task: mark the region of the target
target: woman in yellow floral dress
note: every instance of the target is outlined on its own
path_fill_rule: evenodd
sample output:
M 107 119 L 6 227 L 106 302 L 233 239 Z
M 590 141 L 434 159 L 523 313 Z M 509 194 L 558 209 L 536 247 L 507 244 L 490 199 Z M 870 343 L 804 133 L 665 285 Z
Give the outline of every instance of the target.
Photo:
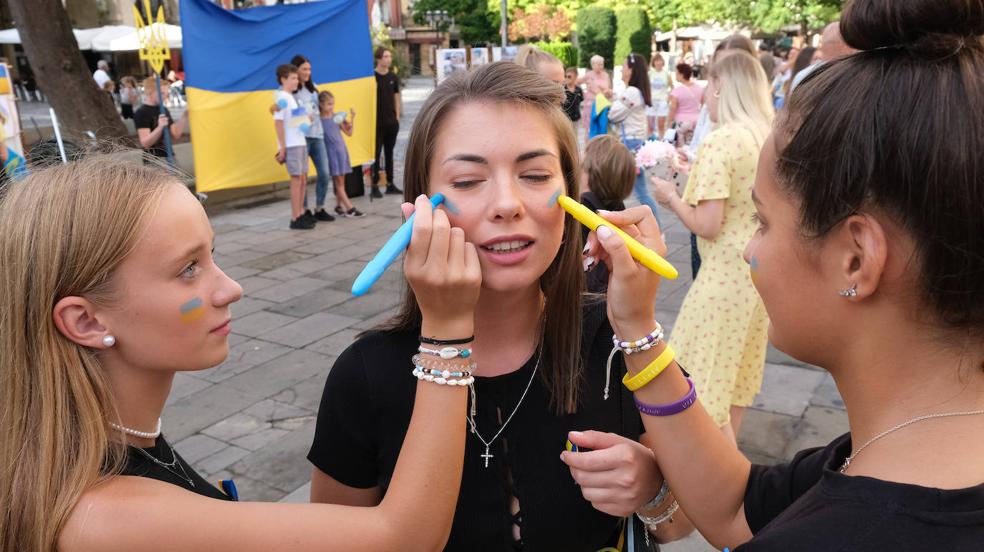
M 742 259 L 743 248 L 755 232 L 754 209 L 751 193 L 760 149 L 769 131 L 774 114 L 769 98 L 768 83 L 761 66 L 755 58 L 743 51 L 730 50 L 713 64 L 706 95 L 710 118 L 717 126 L 706 138 L 699 150 L 682 198 L 677 194 L 674 184 L 657 178 L 652 179 L 654 195 L 659 202 L 676 213 L 686 227 L 696 234 L 703 265 L 684 301 L 672 332 L 672 340 L 680 362 L 691 373 L 702 404 L 727 435 L 734 439 L 738 432 L 744 407 L 750 406 L 761 386 L 767 343 L 768 319 L 764 306 L 752 283 L 755 267 L 754 257 L 751 268 Z

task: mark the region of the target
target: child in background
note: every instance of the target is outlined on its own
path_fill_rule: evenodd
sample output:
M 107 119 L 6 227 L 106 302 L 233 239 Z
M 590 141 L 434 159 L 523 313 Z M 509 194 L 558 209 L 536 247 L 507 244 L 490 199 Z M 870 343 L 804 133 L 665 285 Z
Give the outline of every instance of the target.
M 580 179 L 580 202 L 592 210 L 620 211 L 625 209 L 624 201 L 632 192 L 637 173 L 635 159 L 631 151 L 615 137 L 608 134 L 594 137 L 587 143 L 582 159 Z M 589 256 L 585 261 L 586 283 L 589 292 L 603 293 L 607 290 L 608 270 L 604 262 L 600 262 Z M 586 238 L 588 232 L 586 228 L 582 228 L 582 237 Z
M 564 111 L 572 122 L 576 132 L 577 126 L 577 122 L 581 117 L 581 105 L 584 100 L 584 95 L 582 90 L 577 83 L 578 72 L 576 67 L 568 67 L 565 72 L 565 101 L 563 107 Z
M 131 76 L 124 76 L 121 80 L 120 96 L 121 116 L 125 119 L 133 119 L 134 113 L 134 107 L 139 101 L 139 94 L 137 90 L 137 84 L 135 78 Z
M 350 119 L 345 113 L 334 113 L 334 96 L 328 91 L 322 91 L 318 96 L 321 120 L 324 131 L 324 139 L 334 186 L 336 201 L 335 213 L 341 217 L 349 216 L 356 217 L 361 217 L 365 214 L 355 208 L 348 197 L 345 188 L 344 181 L 345 177 L 352 169 L 346 146 L 340 132 L 342 132 L 351 137 L 354 130 L 354 119 L 356 114 L 354 108 L 349 110 Z
M 297 115 L 298 105 L 292 94 L 297 89 L 299 82 L 296 65 L 284 64 L 277 67 L 276 73 L 280 89 L 275 94 L 275 102 L 279 109 L 274 112 L 273 116 L 279 147 L 276 159 L 279 163 L 285 163 L 290 179 L 291 220 L 288 228 L 305 230 L 314 229 L 316 222 L 314 218 L 303 211 L 303 201 L 306 190 L 306 179 L 308 167 L 307 147 L 303 125 L 299 125 L 293 120 Z

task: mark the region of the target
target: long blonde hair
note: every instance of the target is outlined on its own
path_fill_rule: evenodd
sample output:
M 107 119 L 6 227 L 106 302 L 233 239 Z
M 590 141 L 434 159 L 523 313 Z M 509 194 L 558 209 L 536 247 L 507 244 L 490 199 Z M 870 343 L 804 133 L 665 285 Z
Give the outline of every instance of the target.
M 542 113 L 553 127 L 559 150 L 566 194 L 577 200 L 579 192 L 577 176 L 579 172 L 577 141 L 569 121 L 560 107 L 565 97 L 562 88 L 532 71 L 511 62 L 496 62 L 470 71 L 454 74 L 431 93 L 416 117 L 408 142 L 404 175 L 404 197 L 410 199 L 427 192 L 430 179 L 429 168 L 437 138 L 445 119 L 456 107 L 472 102 L 484 102 L 525 106 Z M 576 412 L 582 375 L 581 353 L 583 272 L 580 262 L 582 244 L 579 224 L 571 217 L 565 217 L 563 243 L 555 258 L 540 279 L 540 287 L 546 299 L 543 346 L 544 360 L 540 374 L 545 387 L 549 390 L 551 407 L 559 414 Z M 407 286 L 400 313 L 378 329 L 401 331 L 419 331 L 421 314 L 412 291 Z
M 711 66 L 710 77 L 718 89 L 719 94 L 718 107 L 718 126 L 735 123 L 746 127 L 754 136 L 759 146 L 763 143 L 770 131 L 775 112 L 770 98 L 769 85 L 760 62 L 750 54 L 742 50 L 731 50 L 728 55 L 720 56 Z
M 80 295 L 97 304 L 112 304 L 115 294 L 114 271 L 133 248 L 147 219 L 155 210 L 165 189 L 177 179 L 160 170 L 104 155 L 36 171 L 23 180 L 8 185 L 0 199 L 0 506 L 0 552 L 50 552 L 56 549 L 58 534 L 82 493 L 103 478 L 118 472 L 126 452 L 121 438 L 112 438 L 106 421 L 119 419 L 96 351 L 81 346 L 64 337 L 54 325 L 52 309 L 61 298 Z

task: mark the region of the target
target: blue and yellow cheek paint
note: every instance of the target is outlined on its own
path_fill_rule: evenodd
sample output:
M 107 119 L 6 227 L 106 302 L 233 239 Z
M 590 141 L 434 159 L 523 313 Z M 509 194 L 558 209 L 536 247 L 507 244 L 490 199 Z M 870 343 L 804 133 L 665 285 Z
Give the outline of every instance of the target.
M 203 316 L 205 312 L 204 303 L 202 299 L 198 297 L 192 299 L 181 305 L 179 309 L 181 321 L 186 323 L 198 320 Z
M 548 209 L 553 207 L 558 204 L 558 200 L 562 193 L 562 189 L 558 189 L 552 194 L 548 200 L 547 205 Z
M 750 277 L 753 283 L 757 283 L 757 274 L 759 266 L 759 262 L 756 256 L 753 255 L 750 259 L 749 264 Z

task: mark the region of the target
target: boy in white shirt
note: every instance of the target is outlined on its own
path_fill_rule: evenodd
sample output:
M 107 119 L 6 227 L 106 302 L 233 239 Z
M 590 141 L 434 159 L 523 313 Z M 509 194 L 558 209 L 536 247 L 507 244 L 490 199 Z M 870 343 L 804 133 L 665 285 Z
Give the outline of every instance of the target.
M 275 94 L 275 99 L 278 109 L 274 112 L 273 116 L 279 147 L 276 157 L 277 161 L 285 164 L 290 178 L 291 219 L 289 229 L 314 229 L 315 219 L 304 212 L 303 201 L 306 190 L 306 180 L 308 169 L 308 161 L 305 133 L 311 122 L 305 111 L 299 107 L 292 93 L 297 89 L 299 82 L 296 65 L 284 64 L 277 67 L 276 73 L 280 89 Z

